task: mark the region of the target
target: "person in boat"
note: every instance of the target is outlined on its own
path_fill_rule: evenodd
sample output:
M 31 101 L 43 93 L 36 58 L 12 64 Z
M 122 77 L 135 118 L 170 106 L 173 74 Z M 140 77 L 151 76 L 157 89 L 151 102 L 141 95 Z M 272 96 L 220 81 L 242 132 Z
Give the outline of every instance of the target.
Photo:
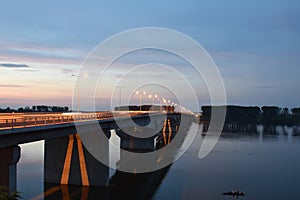
M 223 195 L 238 196 L 244 196 L 245 195 L 244 192 L 238 191 L 240 190 L 234 190 L 236 191 L 224 192 Z

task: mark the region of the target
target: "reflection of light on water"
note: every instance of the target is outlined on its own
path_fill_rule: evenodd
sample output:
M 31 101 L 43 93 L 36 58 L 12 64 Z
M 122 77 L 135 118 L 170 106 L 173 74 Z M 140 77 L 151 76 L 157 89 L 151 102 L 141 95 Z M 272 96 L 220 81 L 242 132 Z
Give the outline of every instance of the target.
M 200 134 L 198 132 L 199 130 L 201 135 L 202 131 L 202 125 L 199 125 L 195 123 L 192 123 L 192 124 L 189 129 L 187 133 L 187 135 L 182 145 L 182 148 L 185 149 L 189 148 L 192 142 L 193 142 L 196 135 L 196 134 Z
M 21 192 L 22 199 L 30 199 L 37 194 L 44 192 L 44 182 L 43 178 L 44 170 L 44 141 L 39 141 L 37 142 L 33 142 L 25 144 L 19 145 L 21 148 L 21 157 L 17 165 L 17 190 Z
M 114 168 L 116 168 L 116 164 L 120 159 L 120 139 L 117 135 L 115 130 L 111 130 L 111 136 L 109 140 L 109 160 L 110 166 L 114 166 Z M 110 175 L 114 174 L 114 170 L 110 169 Z
M 198 132 L 198 131 L 203 131 L 202 130 L 202 125 L 199 126 L 198 124 L 194 123 L 192 123 L 189 128 L 184 139 L 184 140 L 179 149 L 177 149 L 177 156 L 179 156 L 185 153 L 187 149 L 189 149 L 194 141 L 197 134 L 199 134 Z M 182 129 L 182 133 L 178 133 L 181 134 L 185 133 L 184 132 Z M 200 134 L 201 136 L 201 134 L 202 132 Z

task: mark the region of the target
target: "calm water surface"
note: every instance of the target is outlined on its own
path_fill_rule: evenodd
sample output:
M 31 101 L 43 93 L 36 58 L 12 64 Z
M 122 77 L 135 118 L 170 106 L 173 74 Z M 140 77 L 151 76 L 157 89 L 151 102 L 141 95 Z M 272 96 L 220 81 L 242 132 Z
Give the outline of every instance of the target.
M 199 134 L 188 151 L 167 170 L 164 179 L 154 187 L 147 197 L 150 199 L 200 199 L 204 200 L 217 199 L 234 199 L 234 198 L 222 195 L 223 192 L 238 189 L 245 192 L 247 196 L 238 199 L 262 199 L 266 200 L 283 199 L 300 199 L 300 137 L 283 135 L 275 136 L 249 135 L 244 136 L 238 135 L 225 136 L 221 137 L 217 144 L 209 155 L 203 159 L 198 159 L 198 153 L 203 137 Z M 43 178 L 43 149 L 44 141 L 21 145 L 21 158 L 17 167 L 17 176 L 18 180 L 17 187 L 18 191 L 21 191 L 24 199 L 43 199 L 44 192 L 53 186 L 44 185 Z M 46 199 L 64 199 L 67 191 L 69 199 L 108 199 L 113 198 L 117 199 L 123 196 L 121 193 L 126 191 L 115 189 L 109 190 L 93 188 L 71 187 L 63 191 L 57 191 L 48 195 Z M 147 177 L 143 176 L 140 181 L 146 181 Z

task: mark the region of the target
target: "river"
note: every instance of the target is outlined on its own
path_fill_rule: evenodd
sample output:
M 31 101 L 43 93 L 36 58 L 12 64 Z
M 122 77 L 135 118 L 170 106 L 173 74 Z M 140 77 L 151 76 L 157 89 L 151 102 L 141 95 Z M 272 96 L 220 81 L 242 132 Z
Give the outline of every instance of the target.
M 198 159 L 198 152 L 204 137 L 198 134 L 190 148 L 176 161 L 165 171 L 166 175 L 149 193 L 145 194 L 147 199 L 199 199 L 203 200 L 220 199 L 236 199 L 229 196 L 223 196 L 221 193 L 238 189 L 245 192 L 245 196 L 238 199 L 261 199 L 265 200 L 284 199 L 299 199 L 300 175 L 300 136 L 282 135 L 250 135 L 228 134 L 221 137 L 211 152 L 203 159 Z M 127 191 L 115 189 L 105 189 L 74 187 L 70 187 L 66 189 L 54 190 L 52 185 L 45 185 L 43 179 L 43 155 L 44 141 L 37 142 L 21 145 L 21 158 L 17 166 L 17 190 L 21 192 L 21 196 L 25 199 L 44 199 L 64 199 L 68 198 L 73 199 L 118 199 L 122 197 L 126 198 L 126 194 L 120 194 L 120 190 L 125 193 Z M 127 176 L 118 176 L 117 178 L 121 179 Z M 139 196 L 131 195 L 132 199 Z M 129 185 L 131 180 L 126 180 Z M 112 175 L 116 172 L 111 170 Z

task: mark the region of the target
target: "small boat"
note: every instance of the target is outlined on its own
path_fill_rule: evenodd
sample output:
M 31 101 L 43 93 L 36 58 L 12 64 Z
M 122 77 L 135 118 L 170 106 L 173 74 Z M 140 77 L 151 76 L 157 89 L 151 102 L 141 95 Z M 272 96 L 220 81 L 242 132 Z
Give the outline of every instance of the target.
M 236 191 L 223 192 L 223 195 L 234 196 L 234 197 L 245 196 L 245 193 L 238 190 L 234 190 Z

